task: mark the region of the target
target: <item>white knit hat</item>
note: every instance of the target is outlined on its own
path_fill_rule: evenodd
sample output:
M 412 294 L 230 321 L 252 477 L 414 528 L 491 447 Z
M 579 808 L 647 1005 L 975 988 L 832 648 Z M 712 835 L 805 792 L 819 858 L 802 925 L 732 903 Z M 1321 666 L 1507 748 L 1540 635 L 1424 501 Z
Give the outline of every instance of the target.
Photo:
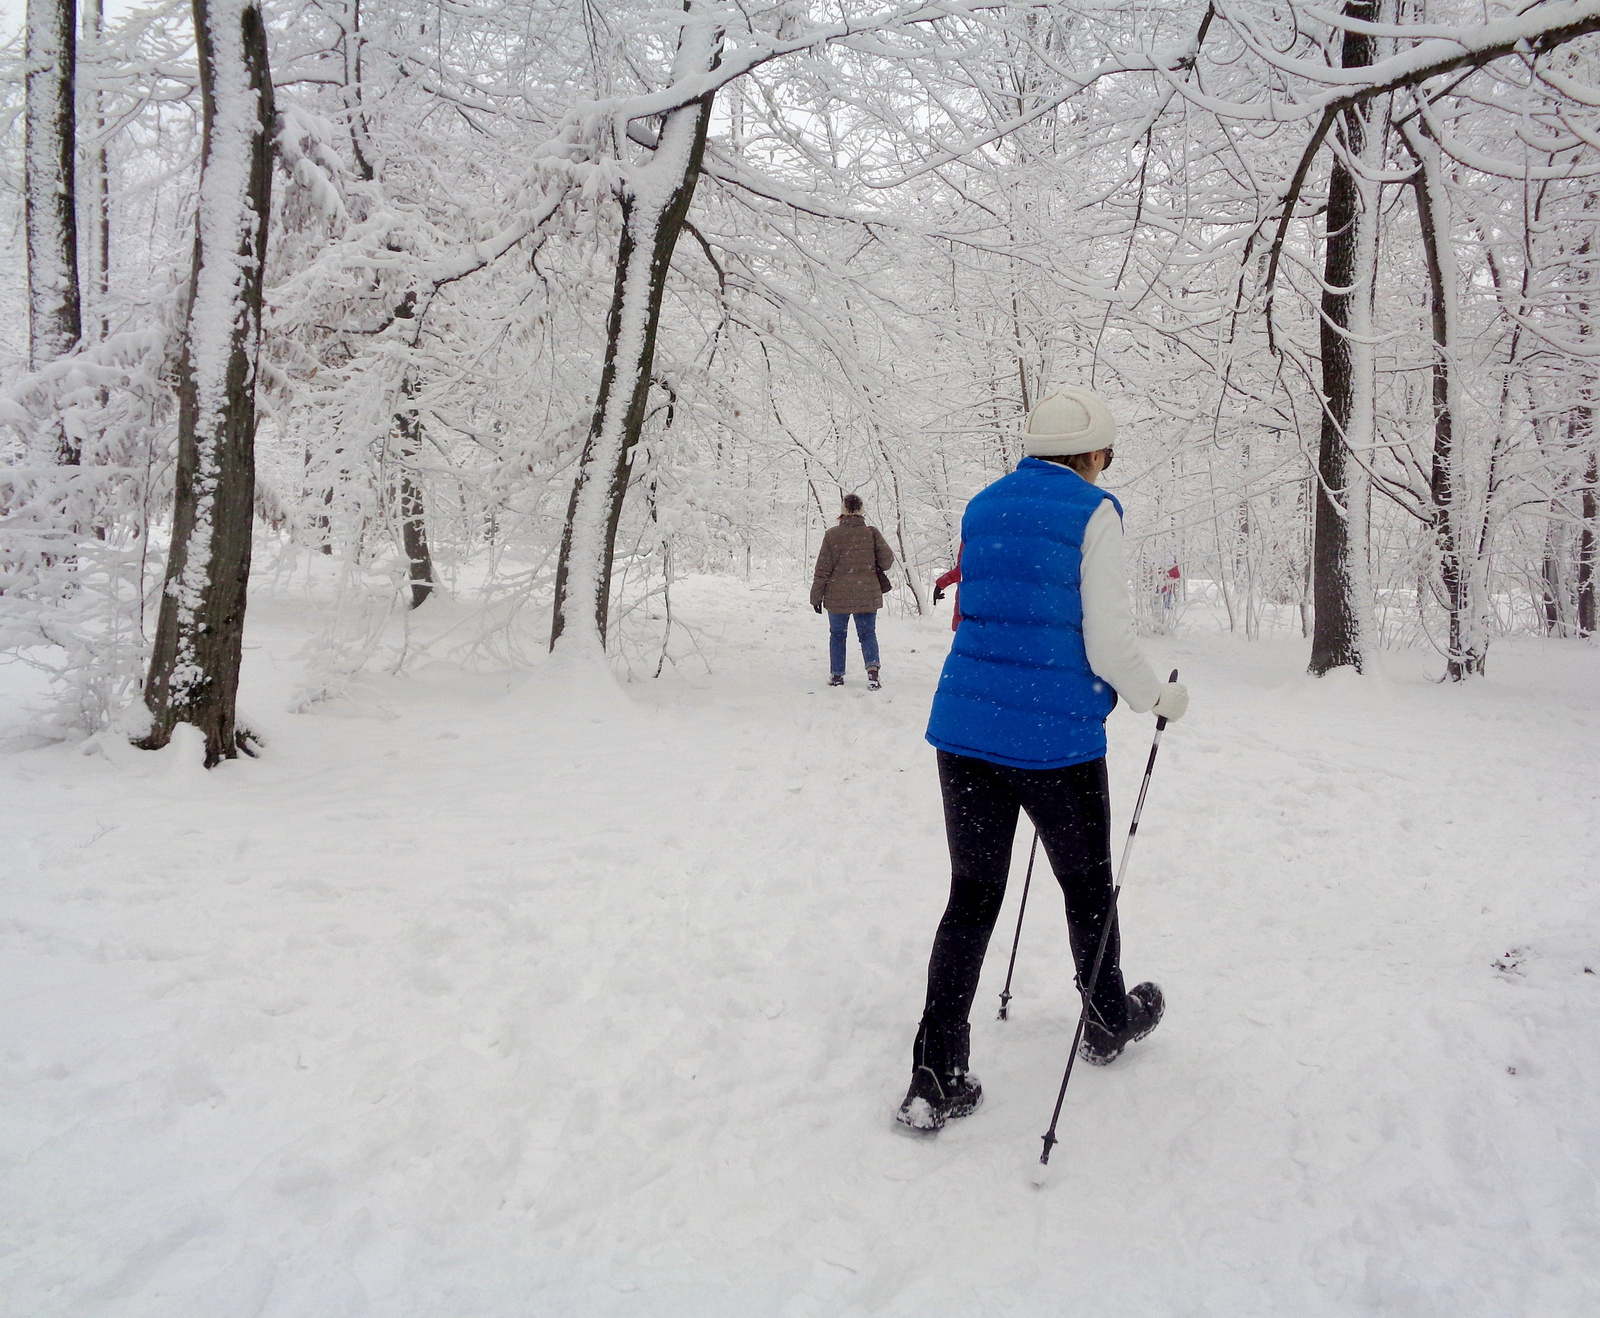
M 1105 400 L 1092 390 L 1060 387 L 1040 400 L 1029 413 L 1023 436 L 1027 455 L 1040 457 L 1061 456 L 1091 452 L 1112 446 L 1116 433 L 1116 423 Z

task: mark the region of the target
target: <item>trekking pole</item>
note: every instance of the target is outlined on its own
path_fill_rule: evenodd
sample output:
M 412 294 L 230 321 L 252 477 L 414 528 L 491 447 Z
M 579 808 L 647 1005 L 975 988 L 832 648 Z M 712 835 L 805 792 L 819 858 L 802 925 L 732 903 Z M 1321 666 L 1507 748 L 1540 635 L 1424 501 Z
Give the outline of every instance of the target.
M 997 1019 L 1008 1020 L 1008 1005 L 1012 995 L 1010 989 L 1020 938 L 1020 934 L 1024 917 L 1039 840 L 1037 828 L 1034 835 L 1026 873 L 1024 890 L 1022 895 L 1011 954 L 1005 984 L 1000 996 L 1000 1008 Z
M 1109 910 L 1103 924 L 1088 984 L 1082 993 L 1082 1004 L 1076 1030 L 1048 1131 L 1044 1134 L 1040 1165 L 1047 1165 L 1054 1145 L 1058 1142 L 1056 1130 L 1065 1095 L 1084 1031 L 1094 990 L 1097 984 L 1110 930 L 1116 919 L 1117 903 L 1152 774 L 1163 731 L 1167 723 L 1166 717 L 1159 715 L 1150 753 L 1117 874 Z M 1174 668 L 1168 682 L 1177 682 L 1178 671 Z

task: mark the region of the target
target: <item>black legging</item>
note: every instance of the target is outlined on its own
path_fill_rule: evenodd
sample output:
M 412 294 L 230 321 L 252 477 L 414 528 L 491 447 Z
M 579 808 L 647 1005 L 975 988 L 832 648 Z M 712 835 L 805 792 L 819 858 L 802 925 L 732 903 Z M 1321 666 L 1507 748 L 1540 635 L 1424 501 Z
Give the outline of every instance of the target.
M 952 872 L 950 898 L 936 935 L 930 960 L 925 1017 L 947 1029 L 967 1022 L 984 956 L 1005 895 L 1019 807 L 1028 813 L 1064 894 L 1070 939 L 1081 984 L 1087 984 L 1113 889 L 1109 844 L 1109 796 L 1104 758 L 1055 770 L 1023 770 L 941 751 L 937 754 Z M 1113 923 L 1091 1008 L 1111 1031 L 1120 1031 L 1126 1023 L 1126 997 L 1120 965 L 1120 934 Z

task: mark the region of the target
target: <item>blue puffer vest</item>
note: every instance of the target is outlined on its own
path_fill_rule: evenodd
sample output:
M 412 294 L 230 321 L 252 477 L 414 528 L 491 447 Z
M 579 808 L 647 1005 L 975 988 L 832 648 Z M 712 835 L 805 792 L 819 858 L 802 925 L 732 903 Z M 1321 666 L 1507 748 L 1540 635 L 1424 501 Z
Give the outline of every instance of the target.
M 926 740 L 941 750 L 1025 769 L 1051 769 L 1092 761 L 1106 754 L 1104 721 L 1115 705 L 1115 692 L 1090 669 L 1082 633 L 1081 548 L 1088 521 L 1106 498 L 1122 513 L 1116 500 L 1063 465 L 1026 457 L 1014 472 L 985 488 L 970 501 L 962 521 L 960 620 L 932 707 Z

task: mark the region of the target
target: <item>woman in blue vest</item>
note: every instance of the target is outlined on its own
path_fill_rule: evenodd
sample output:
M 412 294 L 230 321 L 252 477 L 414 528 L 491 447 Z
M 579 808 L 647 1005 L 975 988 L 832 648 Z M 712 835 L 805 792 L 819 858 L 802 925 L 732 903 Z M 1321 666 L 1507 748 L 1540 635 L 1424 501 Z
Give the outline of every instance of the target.
M 1027 417 L 1024 461 L 970 500 L 962 522 L 960 620 L 935 697 L 926 737 L 937 753 L 952 871 L 950 898 L 931 950 L 924 1014 L 913 1047 L 913 1078 L 898 1120 L 916 1129 L 934 1130 L 977 1107 L 982 1088 L 969 1071 L 968 1017 L 983 960 L 1005 891 L 1019 809 L 1028 813 L 1062 889 L 1080 986 L 1087 983 L 1113 891 L 1104 722 L 1119 695 L 1133 710 L 1179 719 L 1188 705 L 1184 686 L 1162 683 L 1146 661 L 1134 633 L 1123 563 L 1120 503 L 1096 484 L 1112 459 L 1116 424 L 1104 400 L 1089 390 L 1060 389 L 1042 400 Z M 1164 1009 L 1161 991 L 1151 982 L 1124 990 L 1118 931 L 1113 923 L 1079 1055 L 1102 1066 L 1154 1029 Z

